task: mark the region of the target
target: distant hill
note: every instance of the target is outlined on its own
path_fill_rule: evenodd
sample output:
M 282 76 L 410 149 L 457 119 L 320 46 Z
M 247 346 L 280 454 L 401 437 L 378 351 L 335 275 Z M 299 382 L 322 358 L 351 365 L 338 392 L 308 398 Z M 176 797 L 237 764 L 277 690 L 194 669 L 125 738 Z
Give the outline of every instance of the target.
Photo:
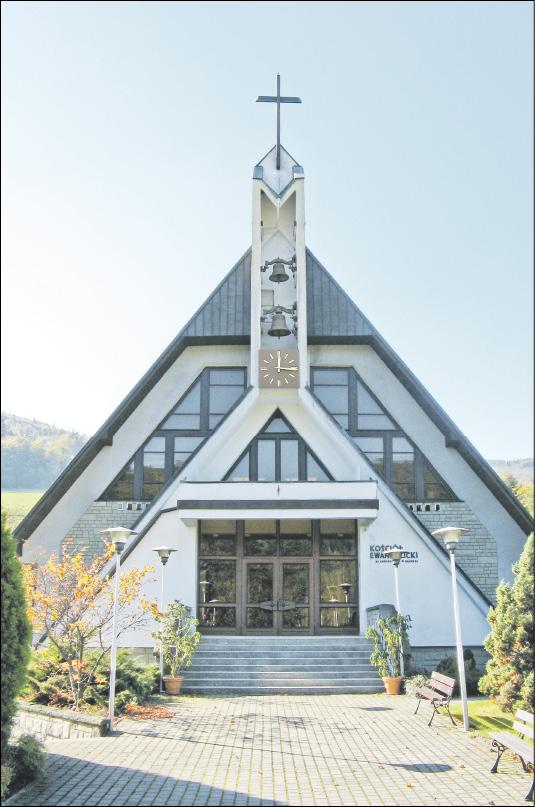
M 534 480 L 534 458 L 527 458 L 525 459 L 503 460 L 489 460 L 489 464 L 493 467 L 500 477 L 512 476 L 520 483 L 529 483 L 533 484 Z
M 6 490 L 42 490 L 48 488 L 87 440 L 87 436 L 74 432 L 65 430 L 43 422 L 6 413 L 1 413 L 1 489 Z

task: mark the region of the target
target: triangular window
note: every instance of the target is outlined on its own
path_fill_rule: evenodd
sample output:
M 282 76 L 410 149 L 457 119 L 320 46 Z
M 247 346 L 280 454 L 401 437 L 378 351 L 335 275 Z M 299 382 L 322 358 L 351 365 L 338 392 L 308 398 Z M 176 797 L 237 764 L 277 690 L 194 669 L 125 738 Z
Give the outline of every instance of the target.
M 396 429 L 396 427 L 376 400 L 360 380 L 357 380 L 356 387 L 357 430 Z
M 199 430 L 201 422 L 201 382 L 200 378 L 182 399 L 169 416 L 161 425 L 160 429 L 187 430 Z
M 448 500 L 452 498 L 452 495 L 448 488 L 431 466 L 424 459 L 423 464 L 423 496 L 424 500 L 434 501 L 439 500 Z
M 388 430 L 398 428 L 375 397 L 358 377 L 353 368 L 312 368 L 312 388 L 315 395 L 340 425 L 351 433 L 357 430 Z
M 317 460 L 315 459 L 313 454 L 309 450 L 306 453 L 306 463 L 307 481 L 329 481 L 331 478 Z
M 288 433 L 293 431 L 282 417 L 275 417 L 263 428 L 263 433 Z
M 226 478 L 230 481 L 239 481 L 241 482 L 250 480 L 250 453 L 248 449 L 238 462 L 233 468 Z
M 332 477 L 280 412 L 276 412 L 250 444 L 225 477 L 225 481 L 282 481 L 286 482 L 297 481 L 329 481 Z
M 409 502 L 421 501 L 455 501 L 455 495 L 432 467 L 424 455 L 409 439 L 352 367 L 340 368 L 311 368 L 311 386 L 314 394 L 332 416 L 348 433 L 352 440 L 364 454 L 372 466 L 388 483 L 401 499 Z
M 200 375 L 158 427 L 102 495 L 101 500 L 126 500 L 149 501 L 155 497 L 174 474 L 180 470 L 200 444 L 204 442 L 224 417 L 236 404 L 245 392 L 246 384 L 246 369 L 242 367 L 228 368 L 206 368 Z

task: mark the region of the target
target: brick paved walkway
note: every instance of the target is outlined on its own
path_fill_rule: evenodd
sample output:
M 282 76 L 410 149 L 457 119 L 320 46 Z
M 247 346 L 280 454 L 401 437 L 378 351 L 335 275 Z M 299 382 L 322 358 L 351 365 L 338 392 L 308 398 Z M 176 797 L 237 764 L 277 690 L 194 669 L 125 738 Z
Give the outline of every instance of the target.
M 447 718 L 436 719 L 430 729 L 426 724 L 427 709 L 422 705 L 418 716 L 412 716 L 413 701 L 405 697 L 391 698 L 385 695 L 335 695 L 331 696 L 283 696 L 207 698 L 183 698 L 176 702 L 176 717 L 168 721 L 145 722 L 121 720 L 113 737 L 81 740 L 57 740 L 48 742 L 49 764 L 47 780 L 20 792 L 7 803 L 13 805 L 373 805 L 522 805 L 530 781 L 517 760 L 503 758 L 498 775 L 488 773 L 494 759 L 489 742 L 452 727 Z

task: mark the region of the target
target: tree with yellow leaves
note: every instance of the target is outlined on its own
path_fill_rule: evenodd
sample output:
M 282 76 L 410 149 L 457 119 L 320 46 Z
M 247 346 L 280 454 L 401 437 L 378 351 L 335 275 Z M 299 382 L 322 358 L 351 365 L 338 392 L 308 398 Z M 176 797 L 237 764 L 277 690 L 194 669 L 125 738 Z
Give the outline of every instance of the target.
M 35 633 L 58 651 L 61 668 L 67 673 L 70 691 L 70 702 L 73 709 L 79 709 L 86 689 L 94 680 L 111 645 L 111 628 L 114 596 L 112 582 L 104 570 L 114 554 L 113 546 L 107 546 L 105 552 L 88 564 L 84 559 L 84 550 L 70 553 L 67 548 L 60 559 L 54 555 L 42 566 L 25 568 L 29 618 Z M 140 595 L 142 583 L 154 567 L 147 566 L 141 569 L 134 568 L 128 571 L 121 571 L 117 617 L 117 635 L 146 624 L 155 606 Z

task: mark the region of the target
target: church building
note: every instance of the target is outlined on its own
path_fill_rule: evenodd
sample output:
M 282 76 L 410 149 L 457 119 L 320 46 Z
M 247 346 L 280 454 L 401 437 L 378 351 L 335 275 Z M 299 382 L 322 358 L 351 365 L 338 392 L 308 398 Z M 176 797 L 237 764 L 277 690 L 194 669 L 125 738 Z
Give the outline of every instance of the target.
M 362 637 L 372 616 L 395 602 L 393 566 L 385 551 L 396 546 L 404 551 L 399 570 L 401 611 L 410 617 L 409 637 L 414 664 L 431 669 L 455 647 L 449 555 L 431 532 L 447 525 L 466 528 L 456 553 L 464 645 L 477 650 L 489 630 L 486 617 L 500 579 L 509 579 L 532 525 L 530 516 L 487 463 L 309 248 L 305 234 L 305 172 L 279 142 L 252 168 L 252 243 L 196 313 L 15 530 L 24 562 L 40 562 L 68 543 L 86 547 L 87 558 L 102 552 L 101 530 L 119 525 L 136 530 L 121 558 L 123 568 L 155 564 L 155 578 L 144 593 L 159 600 L 159 561 L 153 550 L 163 544 L 175 550 L 166 567 L 166 600 L 179 599 L 190 607 L 208 644 L 214 637 L 266 637 L 273 643 L 318 641 L 316 637 Z M 122 644 L 152 653 L 153 640 L 148 629 L 122 638 Z M 278 93 L 258 99 L 285 103 Z

